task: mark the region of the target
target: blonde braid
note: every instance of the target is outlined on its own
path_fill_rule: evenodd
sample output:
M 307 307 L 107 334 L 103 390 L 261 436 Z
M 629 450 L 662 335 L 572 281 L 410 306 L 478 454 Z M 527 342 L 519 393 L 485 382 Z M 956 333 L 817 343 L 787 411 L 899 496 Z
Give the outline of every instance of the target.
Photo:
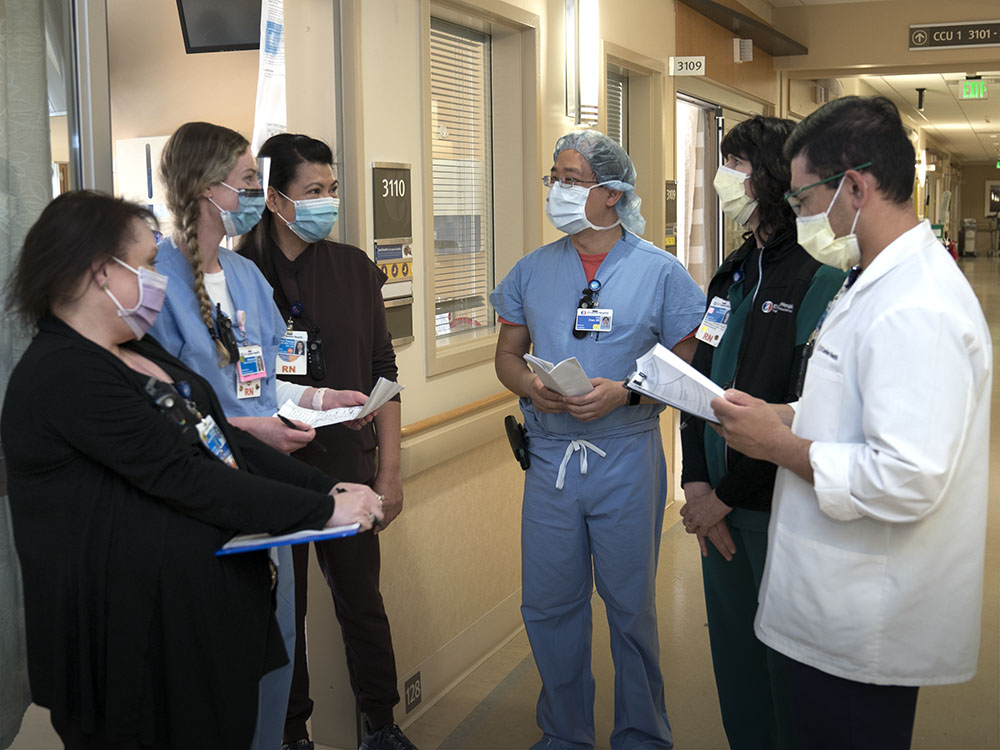
M 231 354 L 217 335 L 212 315 L 212 303 L 205 287 L 203 265 L 197 235 L 197 225 L 200 209 L 198 202 L 192 202 L 187 205 L 181 218 L 181 232 L 188 251 L 194 279 L 194 291 L 199 304 L 201 317 L 207 329 L 215 344 L 219 367 L 224 367 L 231 362 Z
M 169 139 L 162 152 L 160 170 L 162 180 L 167 189 L 167 203 L 187 250 L 194 277 L 194 291 L 198 301 L 201 317 L 216 346 L 219 366 L 224 367 L 232 361 L 231 355 L 217 334 L 212 315 L 212 304 L 205 287 L 203 265 L 197 234 L 202 194 L 210 185 L 223 181 L 236 163 L 240 155 L 250 147 L 243 135 L 224 127 L 202 122 L 191 122 L 181 126 Z

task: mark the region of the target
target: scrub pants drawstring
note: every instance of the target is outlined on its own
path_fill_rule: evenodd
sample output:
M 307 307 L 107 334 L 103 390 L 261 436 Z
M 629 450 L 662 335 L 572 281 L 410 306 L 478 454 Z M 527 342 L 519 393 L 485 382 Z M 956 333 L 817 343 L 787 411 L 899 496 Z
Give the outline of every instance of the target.
M 602 450 L 595 445 L 585 440 L 572 440 L 567 447 L 559 467 L 555 488 L 561 490 L 564 484 L 566 469 L 568 463 L 573 453 L 577 451 L 582 451 L 580 459 L 580 473 L 586 476 L 588 469 L 588 449 L 593 451 L 601 457 L 606 457 L 606 452 Z

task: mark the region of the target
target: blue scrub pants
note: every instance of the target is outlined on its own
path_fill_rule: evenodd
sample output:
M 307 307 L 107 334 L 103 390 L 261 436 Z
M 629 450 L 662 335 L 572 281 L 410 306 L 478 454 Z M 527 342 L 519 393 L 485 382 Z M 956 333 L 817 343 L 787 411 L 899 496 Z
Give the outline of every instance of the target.
M 591 670 L 592 616 L 590 601 L 594 582 L 606 605 L 615 675 L 615 717 L 610 743 L 613 749 L 674 747 L 665 707 L 663 679 L 659 667 L 659 651 L 655 599 L 655 580 L 666 493 L 666 468 L 656 419 L 606 437 L 585 438 L 608 454 L 604 458 L 589 450 L 587 475 L 580 474 L 581 453 L 574 453 L 566 466 L 564 489 L 557 490 L 554 485 L 570 439 L 548 435 L 530 435 L 531 466 L 526 472 L 522 521 L 522 616 L 543 685 L 537 706 L 537 720 L 551 748 L 589 748 L 594 746 L 594 680 Z
M 284 727 L 293 672 L 293 658 L 295 651 L 295 618 L 294 573 L 291 546 L 277 547 L 278 563 L 276 598 L 276 617 L 289 659 L 288 664 L 265 674 L 259 684 L 259 699 L 256 728 L 250 750 L 279 750 L 282 743 Z

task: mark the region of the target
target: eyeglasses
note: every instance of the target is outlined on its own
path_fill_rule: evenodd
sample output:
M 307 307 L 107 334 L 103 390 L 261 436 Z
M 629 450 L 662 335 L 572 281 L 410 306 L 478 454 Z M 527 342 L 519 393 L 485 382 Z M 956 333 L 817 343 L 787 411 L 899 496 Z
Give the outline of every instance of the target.
M 544 186 L 548 188 L 557 183 L 561 183 L 563 186 L 572 188 L 577 185 L 597 185 L 599 181 L 593 180 L 581 180 L 568 177 L 560 178 L 549 175 L 541 177 L 541 181 Z
M 802 204 L 802 199 L 798 197 L 803 192 L 819 185 L 824 184 L 842 177 L 849 171 L 857 171 L 871 166 L 873 162 L 869 161 L 858 166 L 852 167 L 821 180 L 793 191 L 789 191 L 784 194 L 784 198 L 789 204 L 796 216 L 800 215 Z

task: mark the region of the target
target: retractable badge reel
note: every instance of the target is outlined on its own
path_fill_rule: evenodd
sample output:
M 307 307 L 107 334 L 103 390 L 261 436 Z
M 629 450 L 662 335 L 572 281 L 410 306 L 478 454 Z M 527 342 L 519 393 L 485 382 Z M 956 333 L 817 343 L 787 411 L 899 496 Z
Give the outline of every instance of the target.
M 612 331 L 613 310 L 609 308 L 600 308 L 598 294 L 602 286 L 601 282 L 595 278 L 589 282 L 587 288 L 584 289 L 578 304 L 573 334 L 577 338 L 583 338 L 589 333 L 593 332 L 599 335 L 602 332 L 608 332 Z

